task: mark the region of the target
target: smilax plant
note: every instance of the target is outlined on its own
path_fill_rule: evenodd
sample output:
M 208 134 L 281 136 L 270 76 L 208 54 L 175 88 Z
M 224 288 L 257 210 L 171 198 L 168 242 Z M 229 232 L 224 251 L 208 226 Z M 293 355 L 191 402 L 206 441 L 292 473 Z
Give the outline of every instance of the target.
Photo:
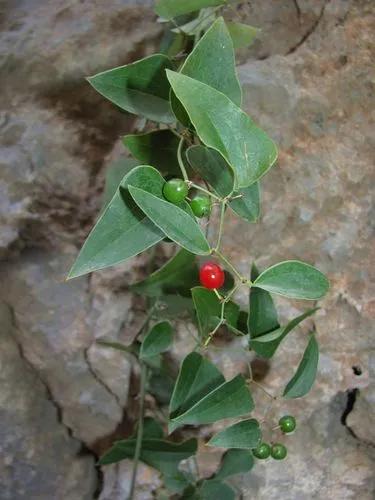
M 126 458 L 134 459 L 129 498 L 133 498 L 139 460 L 157 469 L 163 477 L 167 497 L 234 499 L 237 493 L 226 481 L 233 475 L 249 471 L 253 467 L 254 458 L 282 460 L 288 455 L 284 437 L 296 429 L 296 419 L 290 415 L 280 416 L 279 423 L 260 422 L 250 416 L 255 406 L 251 392 L 252 384 L 258 384 L 273 402 L 276 397 L 253 379 L 250 362 L 248 376 L 241 373 L 227 381 L 210 357 L 213 347 L 218 348 L 216 337 L 223 332 L 239 338 L 238 342 L 248 358 L 250 350 L 262 358 L 271 358 L 285 337 L 317 308 L 310 309 L 280 326 L 272 295 L 277 294 L 294 299 L 316 300 L 324 296 L 330 286 L 324 275 L 309 264 L 288 259 L 260 272 L 254 262 L 248 275 L 243 275 L 221 250 L 225 216 L 229 210 L 251 224 L 258 220 L 260 208 L 259 181 L 277 161 L 277 149 L 273 142 L 241 108 L 242 93 L 235 69 L 234 49 L 251 43 L 258 30 L 244 24 L 224 21 L 221 14 L 232 7 L 224 0 L 160 0 L 155 4 L 159 20 L 170 28 L 163 38 L 160 53 L 92 76 L 88 80 L 97 91 L 121 109 L 139 116 L 137 134 L 126 135 L 122 141 L 135 160 L 127 158 L 115 164 L 108 172 L 104 207 L 68 276 L 73 278 L 120 263 L 164 241 L 177 245 L 173 257 L 162 267 L 131 287 L 134 292 L 146 297 L 148 306 L 145 322 L 130 346 L 102 341 L 103 348 L 121 349 L 138 361 L 140 377 L 139 410 L 138 424 L 130 436 L 115 443 L 99 460 L 102 465 L 115 463 Z M 181 441 L 181 427 L 191 436 L 197 426 L 215 423 L 225 419 L 233 419 L 204 445 L 225 449 L 219 469 L 209 478 L 202 478 L 196 466 L 197 438 Z M 280 396 L 287 399 L 305 396 L 312 386 L 317 372 L 318 345 L 315 333 L 311 331 L 306 340 L 306 347 L 299 365 Z M 177 374 L 167 354 L 174 341 L 173 320 L 179 317 L 189 321 L 189 316 L 197 323 L 196 347 L 184 358 Z M 249 306 L 246 312 L 233 299 L 240 288 L 249 290 Z M 147 409 L 144 398 L 151 394 L 158 405 Z M 264 425 L 272 427 L 274 437 L 264 438 Z M 208 231 L 211 214 L 216 224 Z M 150 250 L 150 268 L 155 264 Z

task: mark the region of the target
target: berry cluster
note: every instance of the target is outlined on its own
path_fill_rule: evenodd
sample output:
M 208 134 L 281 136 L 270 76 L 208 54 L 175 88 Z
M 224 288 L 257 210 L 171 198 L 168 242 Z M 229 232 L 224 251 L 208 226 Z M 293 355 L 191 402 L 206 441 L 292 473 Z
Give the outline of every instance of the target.
M 263 442 L 258 445 L 258 447 L 252 450 L 254 456 L 259 459 L 266 459 L 270 457 L 276 460 L 282 460 L 286 458 L 287 454 L 287 450 L 286 446 L 280 443 L 274 443 L 271 445 L 265 442 Z M 280 430 L 285 434 L 291 433 L 295 430 L 296 426 L 296 419 L 292 416 L 287 415 L 280 418 L 279 423 Z
M 172 203 L 177 204 L 181 203 L 188 195 L 189 191 L 188 185 L 183 179 L 173 178 L 165 183 L 163 190 L 163 194 L 166 200 Z M 201 194 L 196 194 L 190 201 L 190 206 L 195 216 L 199 218 L 208 217 L 211 212 L 211 201 L 209 197 Z

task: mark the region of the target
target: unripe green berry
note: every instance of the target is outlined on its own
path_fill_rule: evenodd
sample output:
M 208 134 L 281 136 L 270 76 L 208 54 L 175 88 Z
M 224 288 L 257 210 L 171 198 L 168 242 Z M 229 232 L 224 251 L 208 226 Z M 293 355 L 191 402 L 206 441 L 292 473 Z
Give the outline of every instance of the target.
M 192 200 L 191 199 L 190 206 L 195 216 L 199 218 L 206 217 L 210 215 L 211 209 L 211 201 L 209 197 L 207 196 L 197 194 Z
M 296 427 L 296 420 L 293 416 L 288 415 L 282 416 L 279 421 L 279 425 L 282 432 L 285 433 L 290 433 L 294 431 Z
M 287 455 L 287 449 L 283 444 L 277 443 L 273 445 L 271 449 L 271 456 L 276 460 L 284 460 Z
M 188 193 L 188 187 L 185 181 L 181 179 L 174 178 L 166 182 L 163 187 L 163 194 L 166 200 L 172 203 L 177 204 L 184 200 Z
M 259 444 L 257 448 L 253 449 L 252 452 L 255 457 L 259 459 L 266 459 L 270 456 L 271 452 L 271 446 L 268 444 L 264 442 L 263 442 Z

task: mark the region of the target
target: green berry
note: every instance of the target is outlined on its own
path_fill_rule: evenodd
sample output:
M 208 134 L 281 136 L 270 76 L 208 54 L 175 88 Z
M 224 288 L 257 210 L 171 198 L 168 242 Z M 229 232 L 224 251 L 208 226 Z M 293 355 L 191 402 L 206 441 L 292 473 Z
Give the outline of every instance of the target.
M 271 456 L 276 460 L 283 460 L 287 455 L 287 449 L 283 444 L 277 443 L 273 445 L 271 449 Z
M 270 445 L 264 442 L 263 442 L 259 444 L 257 448 L 253 449 L 252 452 L 255 457 L 259 459 L 266 459 L 270 456 L 271 452 L 271 448 Z
M 168 181 L 164 184 L 163 190 L 163 194 L 166 200 L 172 203 L 177 204 L 184 200 L 188 193 L 188 187 L 185 181 L 181 179 L 174 178 Z
M 205 217 L 209 216 L 209 215 L 211 211 L 211 201 L 209 197 L 207 196 L 201 195 L 197 195 L 190 201 L 190 206 L 195 216 L 199 218 Z
M 296 427 L 296 419 L 292 416 L 286 415 L 282 417 L 281 417 L 279 421 L 280 428 L 283 433 L 290 433 L 294 431 Z

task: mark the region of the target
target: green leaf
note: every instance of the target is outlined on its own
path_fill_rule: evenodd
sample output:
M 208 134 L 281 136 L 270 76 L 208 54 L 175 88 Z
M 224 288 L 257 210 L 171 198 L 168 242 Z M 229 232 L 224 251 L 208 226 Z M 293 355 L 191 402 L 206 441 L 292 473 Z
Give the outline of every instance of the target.
M 314 300 L 321 298 L 326 294 L 329 288 L 329 283 L 325 275 L 311 265 L 295 260 L 291 260 L 279 263 L 267 269 L 260 274 L 253 284 L 253 286 L 269 291 L 269 292 L 279 294 L 287 297 L 299 299 Z
M 123 158 L 110 164 L 106 170 L 105 179 L 105 186 L 102 199 L 103 210 L 113 198 L 120 183 L 124 176 L 130 172 L 137 164 L 136 160 L 129 158 Z
M 289 322 L 286 326 L 278 328 L 270 332 L 257 337 L 254 339 L 250 339 L 249 343 L 249 347 L 254 350 L 257 354 L 266 358 L 271 358 L 274 354 L 282 341 L 290 331 L 291 331 L 300 323 L 305 319 L 315 313 L 319 308 L 313 308 L 300 315 Z
M 205 500 L 234 500 L 236 496 L 234 490 L 229 486 L 225 483 L 212 479 L 203 481 L 202 485 L 200 489 L 200 494 L 198 498 Z
M 317 371 L 319 356 L 319 347 L 314 334 L 312 334 L 296 372 L 285 388 L 283 395 L 286 398 L 298 398 L 307 394 L 310 390 L 315 380 Z
M 175 121 L 169 102 L 169 96 L 170 88 L 165 73 L 166 68 L 172 68 L 172 64 L 168 58 L 162 54 L 156 54 L 130 64 L 99 73 L 93 76 L 88 78 L 89 83 L 102 95 L 122 109 L 135 114 L 143 116 L 153 121 L 165 123 L 171 123 Z
M 252 449 L 258 446 L 261 439 L 261 433 L 258 420 L 253 419 L 249 419 L 238 422 L 233 425 L 226 428 L 222 431 L 213 436 L 207 444 L 213 446 L 226 448 L 247 449 Z
M 135 168 L 124 177 L 114 196 L 98 220 L 85 242 L 69 274 L 68 279 L 76 277 L 117 264 L 146 250 L 163 239 L 165 235 L 160 229 L 151 222 L 137 206 L 128 192 L 128 185 L 147 187 L 155 196 L 162 196 L 162 190 L 165 181 L 157 170 L 148 166 L 140 166 Z
M 158 439 L 143 439 L 140 457 L 141 461 L 163 473 L 168 476 L 176 474 L 179 462 L 195 454 L 197 450 L 197 442 L 195 438 L 181 443 L 176 443 Z M 118 462 L 126 458 L 133 458 L 135 450 L 136 439 L 128 439 L 115 442 L 112 448 L 101 457 L 99 461 L 99 465 L 106 465 Z
M 171 31 L 177 34 L 182 32 L 189 36 L 197 36 L 199 37 L 201 33 L 206 31 L 209 26 L 216 20 L 215 8 L 208 8 L 200 10 L 198 16 L 188 22 L 177 27 L 172 29 Z
M 228 22 L 227 25 L 228 30 L 232 39 L 233 43 L 235 49 L 242 48 L 246 47 L 252 44 L 254 40 L 257 36 L 260 30 L 256 28 L 246 24 L 235 22 Z
M 210 184 L 215 193 L 221 197 L 225 197 L 232 193 L 234 186 L 234 178 L 232 170 L 221 154 L 214 150 L 200 145 L 189 147 L 186 153 L 189 162 L 193 169 L 205 180 Z M 233 198 L 241 194 L 241 198 L 234 199 L 229 204 L 230 208 L 239 215 L 250 222 L 254 222 L 259 218 L 260 210 L 260 192 L 259 183 L 255 183 L 248 187 L 233 192 Z
M 198 425 L 212 423 L 226 418 L 237 417 L 247 414 L 254 408 L 254 404 L 245 380 L 241 374 L 229 381 L 224 383 L 204 396 L 201 400 L 181 414 L 170 420 L 169 427 L 169 432 L 173 432 L 177 428 L 183 425 Z
M 195 255 L 182 248 L 162 267 L 154 272 L 144 280 L 133 285 L 132 289 L 137 292 L 150 297 L 160 296 L 164 294 L 168 294 L 174 292 L 186 293 L 191 288 L 199 282 L 199 273 Z
M 165 321 L 155 324 L 145 337 L 142 343 L 140 351 L 140 358 L 143 359 L 152 357 L 163 352 L 167 351 L 172 343 L 173 337 L 173 330 L 170 323 Z
M 216 327 L 220 320 L 221 314 L 221 304 L 217 296 L 213 291 L 203 287 L 194 287 L 191 291 L 194 304 L 196 311 L 201 339 L 205 339 L 210 332 Z M 239 315 L 239 306 L 230 301 L 225 304 L 224 317 L 229 326 L 236 327 Z
M 134 134 L 123 136 L 123 143 L 130 151 L 135 158 L 144 164 L 152 165 L 164 174 L 180 175 L 180 170 L 177 158 L 177 150 L 179 141 L 178 137 L 169 130 L 157 130 L 141 134 Z
M 222 480 L 237 474 L 245 473 L 249 471 L 253 468 L 254 464 L 254 459 L 251 451 L 238 449 L 230 449 L 225 453 L 223 457 L 219 468 L 214 477 L 215 479 Z
M 275 162 L 277 157 L 277 149 L 272 140 L 259 128 L 253 122 L 244 112 L 222 93 L 207 85 L 182 74 L 167 70 L 167 75 L 174 92 L 185 108 L 200 138 L 205 145 L 218 151 L 228 162 L 234 170 L 237 188 L 247 187 L 255 182 L 266 173 Z
M 169 411 L 172 418 L 179 414 L 183 413 L 190 408 L 207 394 L 225 382 L 225 380 L 223 376 L 214 364 L 196 352 L 192 352 L 186 356 L 182 363 L 170 403 Z
M 143 439 L 162 439 L 164 435 L 163 428 L 161 424 L 153 418 L 151 417 L 146 417 L 144 418 L 143 427 Z M 132 437 L 136 439 L 136 431 Z
M 250 334 L 250 338 L 254 339 L 269 332 L 279 328 L 277 313 L 272 297 L 267 291 L 257 288 L 252 287 L 250 290 L 249 306 L 248 327 Z M 260 274 L 254 263 L 251 270 L 251 280 L 254 282 Z
M 226 0 L 186 0 L 182 1 L 176 0 L 157 0 L 155 6 L 155 12 L 161 17 L 165 19 L 171 19 L 175 17 L 180 16 L 184 14 L 192 12 L 197 11 L 203 8 L 221 5 L 226 3 Z
M 158 302 L 158 307 L 155 314 L 159 317 L 162 318 L 176 319 L 176 317 L 193 317 L 194 313 L 194 305 L 191 297 L 186 297 L 174 294 L 166 294 L 159 297 Z
M 165 200 L 162 195 L 157 196 L 143 189 L 129 185 L 128 188 L 135 202 L 150 219 L 171 239 L 190 252 L 200 255 L 208 255 L 210 252 L 210 247 L 202 231 L 196 221 L 180 207 Z

